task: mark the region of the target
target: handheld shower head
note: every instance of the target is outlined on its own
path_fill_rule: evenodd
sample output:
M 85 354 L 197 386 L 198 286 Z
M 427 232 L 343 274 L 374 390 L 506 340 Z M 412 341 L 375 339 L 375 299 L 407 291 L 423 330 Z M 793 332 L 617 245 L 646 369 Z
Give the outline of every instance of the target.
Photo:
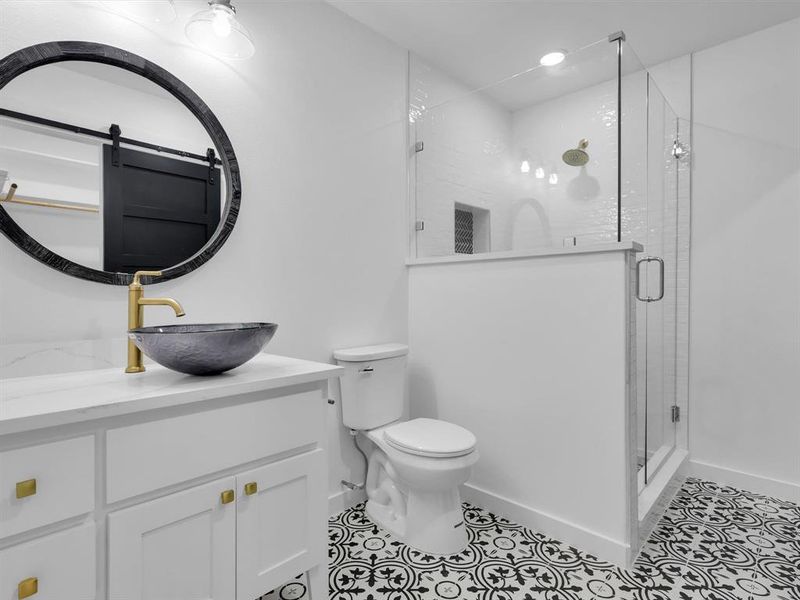
M 587 164 L 589 160 L 589 155 L 585 150 L 589 144 L 588 140 L 584 138 L 580 140 L 578 148 L 566 150 L 563 154 L 562 159 L 567 165 L 579 167 Z

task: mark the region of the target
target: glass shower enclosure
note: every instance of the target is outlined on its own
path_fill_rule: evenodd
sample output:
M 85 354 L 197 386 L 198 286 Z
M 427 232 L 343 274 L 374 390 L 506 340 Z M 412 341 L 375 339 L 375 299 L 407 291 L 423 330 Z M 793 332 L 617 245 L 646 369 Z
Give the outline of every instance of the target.
M 649 71 L 643 67 L 633 50 L 621 41 L 620 80 L 622 109 L 621 150 L 622 239 L 638 241 L 644 248 L 637 258 L 634 275 L 635 353 L 635 391 L 637 414 L 637 464 L 640 489 L 652 481 L 676 446 L 677 424 L 680 418 L 678 375 L 679 360 L 686 360 L 678 352 L 679 303 L 685 297 L 680 292 L 689 288 L 684 272 L 688 264 L 688 254 L 680 252 L 681 227 L 680 208 L 685 208 L 688 197 L 688 125 L 677 116 Z
M 411 259 L 422 261 L 478 255 L 505 256 L 621 242 L 637 242 L 644 247 L 638 256 L 631 294 L 633 314 L 629 385 L 636 402 L 639 489 L 653 479 L 675 446 L 678 295 L 679 285 L 679 207 L 687 186 L 685 124 L 679 120 L 647 69 L 643 67 L 621 32 L 567 54 L 563 62 L 553 66 L 537 65 L 488 85 L 466 82 L 412 55 L 409 61 L 409 181 L 413 216 L 411 220 Z

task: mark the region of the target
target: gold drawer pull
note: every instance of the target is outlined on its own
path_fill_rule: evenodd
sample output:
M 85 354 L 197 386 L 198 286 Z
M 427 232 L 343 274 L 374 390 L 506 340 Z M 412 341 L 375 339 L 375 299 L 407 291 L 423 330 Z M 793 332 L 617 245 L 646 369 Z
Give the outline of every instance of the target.
M 16 498 L 20 499 L 35 495 L 37 492 L 37 482 L 35 478 L 16 483 Z
M 246 483 L 244 487 L 244 491 L 246 495 L 252 495 L 257 493 L 258 489 L 258 487 L 257 482 L 248 482 L 250 483 Z
M 38 593 L 38 578 L 32 577 L 33 578 L 28 578 L 22 581 L 18 584 L 18 596 L 19 600 L 22 600 Z
M 224 506 L 224 504 L 228 504 L 234 501 L 235 497 L 234 490 L 229 490 L 222 491 L 221 496 L 221 502 Z

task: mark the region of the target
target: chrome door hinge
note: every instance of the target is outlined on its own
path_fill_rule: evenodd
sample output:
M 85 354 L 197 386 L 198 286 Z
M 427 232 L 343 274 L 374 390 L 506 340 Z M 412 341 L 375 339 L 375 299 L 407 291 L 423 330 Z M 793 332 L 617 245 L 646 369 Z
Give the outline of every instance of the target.
M 420 220 L 419 220 L 415 222 L 415 230 L 418 231 L 423 231 L 424 229 L 424 221 Z
M 417 141 L 414 146 L 414 149 L 416 153 L 422 152 L 424 149 L 424 142 L 422 141 Z
M 680 421 L 680 407 L 676 405 L 671 406 L 671 422 L 676 423 Z

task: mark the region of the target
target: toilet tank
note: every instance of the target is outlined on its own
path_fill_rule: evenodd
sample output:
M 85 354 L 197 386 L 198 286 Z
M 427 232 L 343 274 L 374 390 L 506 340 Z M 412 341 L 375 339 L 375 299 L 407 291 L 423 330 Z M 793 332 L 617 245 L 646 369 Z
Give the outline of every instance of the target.
M 403 415 L 405 402 L 406 362 L 408 347 L 402 344 L 383 344 L 378 345 L 336 350 L 334 356 L 340 366 L 345 367 L 345 373 L 340 376 L 341 386 L 341 400 L 344 425 L 351 429 L 360 430 L 374 429 L 400 419 Z

